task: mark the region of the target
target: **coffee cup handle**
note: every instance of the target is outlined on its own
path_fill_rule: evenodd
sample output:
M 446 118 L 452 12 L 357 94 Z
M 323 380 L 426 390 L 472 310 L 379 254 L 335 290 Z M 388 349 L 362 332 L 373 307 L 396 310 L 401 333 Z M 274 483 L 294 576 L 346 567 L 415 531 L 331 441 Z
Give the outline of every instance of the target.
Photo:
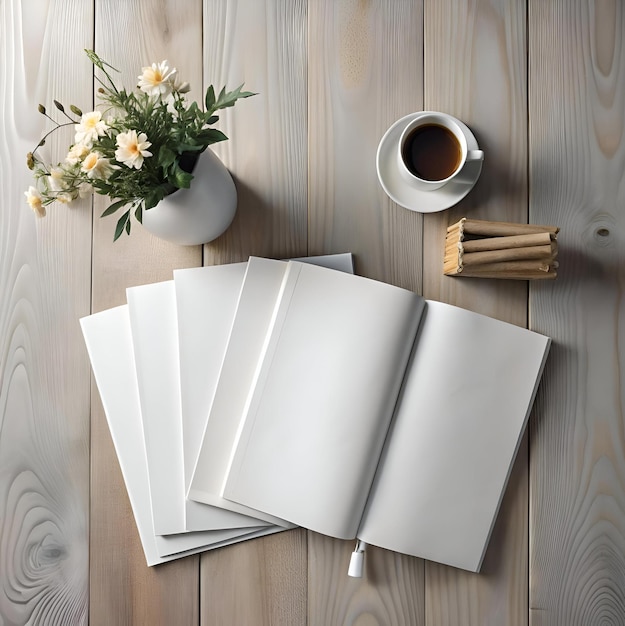
M 481 150 L 471 150 L 467 151 L 466 161 L 472 161 L 483 160 L 484 158 L 484 152 Z

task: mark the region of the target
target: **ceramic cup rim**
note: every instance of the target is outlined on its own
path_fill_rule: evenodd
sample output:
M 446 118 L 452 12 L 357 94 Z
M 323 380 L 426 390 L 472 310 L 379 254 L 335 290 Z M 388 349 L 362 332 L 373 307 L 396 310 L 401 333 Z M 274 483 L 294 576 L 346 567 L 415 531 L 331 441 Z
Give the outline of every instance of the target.
M 466 163 L 468 152 L 468 147 L 466 138 L 461 128 L 453 117 L 447 114 L 436 112 L 428 112 L 416 118 L 407 124 L 400 136 L 398 148 L 398 164 L 403 177 L 408 181 L 425 189 L 433 190 L 441 187 L 455 178 L 461 171 Z M 428 125 L 433 125 L 435 124 L 441 126 L 449 130 L 454 136 L 460 147 L 461 153 L 461 157 L 457 166 L 450 175 L 443 179 L 433 180 L 424 179 L 414 174 L 406 165 L 403 158 L 403 149 L 408 136 L 417 128 Z

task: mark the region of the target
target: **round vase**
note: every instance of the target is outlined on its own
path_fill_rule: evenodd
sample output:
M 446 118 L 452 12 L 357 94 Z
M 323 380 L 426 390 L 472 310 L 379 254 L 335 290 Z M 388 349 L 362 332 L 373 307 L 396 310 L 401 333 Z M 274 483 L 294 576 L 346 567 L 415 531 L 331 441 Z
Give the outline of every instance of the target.
M 143 211 L 142 224 L 148 231 L 162 239 L 181 245 L 198 245 L 212 241 L 221 235 L 233 221 L 237 204 L 237 193 L 232 177 L 221 161 L 209 148 L 200 155 L 192 171 L 193 177 L 190 188 L 178 190 L 166 197 L 153 208 Z

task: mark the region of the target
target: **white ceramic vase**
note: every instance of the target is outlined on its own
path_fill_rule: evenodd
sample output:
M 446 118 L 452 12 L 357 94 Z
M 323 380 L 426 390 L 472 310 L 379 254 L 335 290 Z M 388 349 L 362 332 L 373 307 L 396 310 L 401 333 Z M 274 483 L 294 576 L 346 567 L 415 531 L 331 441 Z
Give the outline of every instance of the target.
M 192 172 L 194 177 L 189 189 L 180 189 L 165 198 L 156 206 L 143 212 L 142 223 L 147 230 L 160 238 L 180 245 L 197 245 L 209 242 L 220 236 L 228 227 L 234 218 L 237 204 L 237 194 L 233 180 L 228 170 L 209 147 L 200 155 Z

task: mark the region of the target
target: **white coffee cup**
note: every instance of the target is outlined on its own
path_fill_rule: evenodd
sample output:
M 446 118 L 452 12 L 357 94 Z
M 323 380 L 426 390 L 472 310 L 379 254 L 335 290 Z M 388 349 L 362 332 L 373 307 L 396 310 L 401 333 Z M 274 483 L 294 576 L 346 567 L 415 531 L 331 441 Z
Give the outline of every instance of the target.
M 460 176 L 467 162 L 484 160 L 483 150 L 468 149 L 467 138 L 457 119 L 450 115 L 438 112 L 425 112 L 407 125 L 400 137 L 397 156 L 399 170 L 404 180 L 416 188 L 427 191 L 438 189 Z

